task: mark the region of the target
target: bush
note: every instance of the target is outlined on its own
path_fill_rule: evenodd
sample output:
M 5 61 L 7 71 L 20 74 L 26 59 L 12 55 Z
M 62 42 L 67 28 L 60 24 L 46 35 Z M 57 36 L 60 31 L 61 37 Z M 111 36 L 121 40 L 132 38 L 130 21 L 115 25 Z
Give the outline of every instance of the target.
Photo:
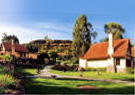
M 12 62 L 13 61 L 13 57 L 8 55 L 2 55 L 1 58 L 8 62 Z
M 63 65 L 57 64 L 51 68 L 53 69 L 63 71 L 73 71 L 77 70 L 78 66 L 75 65 L 71 66 L 70 66 L 65 63 L 61 64 Z M 65 65 L 64 66 L 64 64 L 65 64 Z
M 89 67 L 85 68 L 85 71 L 97 71 L 97 68 L 94 68 Z
M 126 73 L 131 73 L 131 67 L 127 67 L 126 69 Z
M 1 85 L 0 89 L 0 93 L 4 93 L 4 92 L 9 86 L 13 84 L 14 80 L 13 76 L 6 74 L 5 75 L 1 75 L 0 78 L 0 85 Z
M 106 72 L 106 68 L 104 67 L 99 67 L 101 68 L 97 68 L 97 71 Z
M 105 72 L 106 70 L 107 69 L 102 67 L 96 68 L 88 67 L 84 69 L 86 70 L 84 71 L 98 71 Z

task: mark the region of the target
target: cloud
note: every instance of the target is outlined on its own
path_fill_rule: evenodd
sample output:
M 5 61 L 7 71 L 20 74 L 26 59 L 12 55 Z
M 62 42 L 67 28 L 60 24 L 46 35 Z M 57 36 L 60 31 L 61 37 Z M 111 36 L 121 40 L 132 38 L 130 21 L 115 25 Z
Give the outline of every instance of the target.
M 56 23 L 49 23 L 51 22 L 47 23 L 49 22 L 45 22 L 43 23 L 37 23 L 36 26 L 37 26 L 44 29 L 51 30 L 55 30 L 60 31 L 67 32 L 71 31 L 72 27 L 71 29 L 72 25 L 72 24 Z
M 70 30 L 71 30 L 70 27 L 66 27 L 65 25 L 65 27 L 58 24 L 56 25 L 57 24 L 48 23 L 50 24 L 45 23 L 41 24 L 37 23 L 34 25 L 28 25 L 31 27 L 23 27 L 18 25 L 4 24 L 0 24 L 0 42 L 2 38 L 2 33 L 7 33 L 9 35 L 16 35 L 19 39 L 21 43 L 26 43 L 32 40 L 41 39 L 45 38 L 43 37 L 47 35 L 49 38 L 54 39 L 70 39 L 72 38 L 72 34 Z

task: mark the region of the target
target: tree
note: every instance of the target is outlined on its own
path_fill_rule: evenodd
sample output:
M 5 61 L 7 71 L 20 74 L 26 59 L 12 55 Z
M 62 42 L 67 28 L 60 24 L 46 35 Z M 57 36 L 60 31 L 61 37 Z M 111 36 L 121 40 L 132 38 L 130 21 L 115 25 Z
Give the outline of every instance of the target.
M 114 35 L 114 40 L 120 39 L 124 38 L 122 36 L 122 33 L 126 32 L 125 31 L 121 25 L 117 23 L 113 22 L 111 22 L 106 24 L 105 23 L 104 30 L 105 28 L 105 33 L 113 33 Z M 116 71 L 116 63 L 114 61 L 113 65 L 114 64 L 113 68 L 115 73 Z
M 38 46 L 31 44 L 29 44 L 26 46 L 29 52 L 36 53 L 38 52 Z
M 15 44 L 19 44 L 19 38 L 18 40 L 17 36 L 13 35 L 8 35 L 5 33 L 3 33 L 2 40 L 2 42 L 10 42 L 10 44 L 13 38 Z
M 104 37 L 106 38 L 100 40 L 100 42 L 107 42 L 108 41 L 108 37 Z
M 123 38 L 122 33 L 125 33 L 125 29 L 119 24 L 114 22 L 110 22 L 106 24 L 105 23 L 104 30 L 105 28 L 105 33 L 111 32 L 114 33 L 114 40 L 121 39 Z
M 48 53 L 49 58 L 54 62 L 56 62 L 56 58 L 58 57 L 57 52 L 56 50 L 49 50 Z
M 83 14 L 84 15 L 80 15 L 76 20 L 75 25 L 74 23 L 73 34 L 73 42 L 72 46 L 73 44 L 73 49 L 74 57 L 78 59 L 79 57 L 84 55 L 89 48 L 91 44 L 91 37 L 94 37 L 94 39 L 97 35 L 97 33 L 93 31 L 92 24 L 88 23 L 87 22 L 87 17 Z
M 44 39 L 46 40 L 50 40 L 47 35 L 46 37 L 45 35 Z

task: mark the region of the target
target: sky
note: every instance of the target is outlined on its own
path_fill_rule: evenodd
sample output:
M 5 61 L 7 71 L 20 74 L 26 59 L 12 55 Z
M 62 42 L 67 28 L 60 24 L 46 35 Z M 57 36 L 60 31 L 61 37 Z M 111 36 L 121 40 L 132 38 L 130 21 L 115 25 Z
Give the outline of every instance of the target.
M 135 5 L 134 7 L 135 1 L 133 0 L 0 0 L 0 43 L 3 33 L 7 33 L 9 35 L 16 35 L 19 39 L 21 44 L 22 43 L 27 43 L 32 40 L 40 39 L 44 39 L 45 36 L 47 36 L 51 39 L 59 39 L 59 40 L 63 39 L 72 40 L 72 35 L 74 24 L 76 20 L 76 19 L 80 14 L 84 14 L 87 16 L 88 22 L 92 23 L 93 28 L 98 34 L 96 39 L 92 39 L 92 42 L 98 42 L 103 38 L 108 36 L 104 31 L 104 25 L 109 22 L 116 22 L 122 25 L 125 30 L 126 30 L 125 34 L 123 34 L 124 38 L 130 38 L 132 43 L 134 42 L 135 34 L 135 12 L 134 14 Z

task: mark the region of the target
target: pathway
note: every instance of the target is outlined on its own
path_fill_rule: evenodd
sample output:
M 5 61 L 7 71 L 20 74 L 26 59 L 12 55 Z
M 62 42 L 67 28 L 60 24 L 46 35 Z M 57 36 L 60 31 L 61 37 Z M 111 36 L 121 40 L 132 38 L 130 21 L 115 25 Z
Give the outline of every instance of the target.
M 71 76 L 67 76 L 55 74 L 50 73 L 49 71 L 51 67 L 52 66 L 46 66 L 41 72 L 39 75 L 31 76 L 26 76 L 30 78 L 30 77 L 35 78 L 39 77 L 42 78 L 53 78 L 50 76 L 55 75 L 57 79 L 58 78 L 65 78 L 78 79 L 84 80 L 97 81 L 109 82 L 114 83 L 121 83 L 125 84 L 134 85 L 134 82 L 127 81 L 119 80 L 107 79 L 103 79 L 89 78 L 83 77 Z

